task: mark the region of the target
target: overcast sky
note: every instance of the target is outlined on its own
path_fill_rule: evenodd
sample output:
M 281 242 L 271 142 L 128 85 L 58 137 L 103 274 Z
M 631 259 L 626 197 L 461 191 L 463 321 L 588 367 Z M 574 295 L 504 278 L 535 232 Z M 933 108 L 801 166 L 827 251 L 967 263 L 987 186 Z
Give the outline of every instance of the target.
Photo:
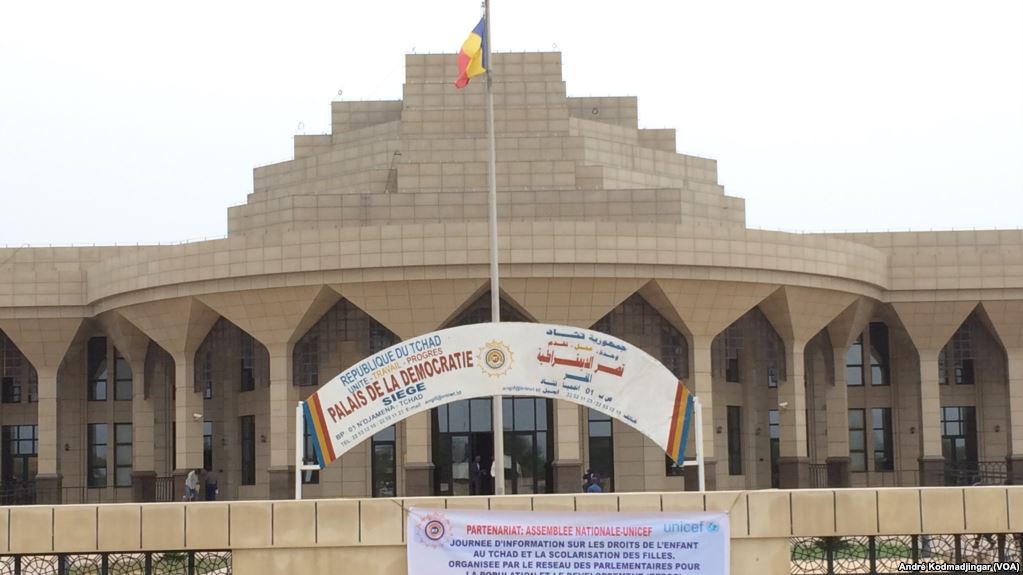
M 677 129 L 679 152 L 718 159 L 719 177 L 728 194 L 746 199 L 748 226 L 798 231 L 1023 227 L 1023 4 L 1020 0 L 748 1 L 584 1 L 493 0 L 494 51 L 561 50 L 569 95 L 638 95 L 640 127 Z M 64 1 L 0 2 L 0 245 L 165 242 L 226 235 L 226 207 L 244 202 L 252 187 L 252 167 L 291 159 L 293 134 L 329 132 L 329 103 L 343 89 L 343 100 L 401 98 L 405 52 L 455 52 L 480 15 L 478 0 L 226 2 Z

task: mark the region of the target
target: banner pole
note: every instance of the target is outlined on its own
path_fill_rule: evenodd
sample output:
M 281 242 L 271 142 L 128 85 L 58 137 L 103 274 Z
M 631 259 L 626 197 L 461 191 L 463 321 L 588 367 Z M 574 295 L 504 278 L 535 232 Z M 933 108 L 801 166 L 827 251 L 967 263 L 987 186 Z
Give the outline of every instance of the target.
M 304 402 L 299 401 L 296 408 L 296 426 L 295 431 L 296 435 L 295 444 L 295 483 L 294 487 L 296 500 L 302 500 L 302 478 L 304 459 L 303 455 L 304 445 L 304 411 L 303 406 Z
M 492 317 L 492 323 L 500 323 L 500 300 L 497 223 L 496 162 L 496 144 L 494 122 L 492 79 L 491 39 L 490 35 L 491 25 L 489 0 L 484 0 L 484 55 L 486 66 L 485 96 L 486 100 L 486 118 L 489 146 L 488 171 L 489 226 L 490 282 Z M 494 495 L 501 495 L 505 494 L 504 473 L 503 400 L 502 395 L 495 395 L 492 400 L 492 428 L 494 435 Z M 482 461 L 481 468 L 487 463 Z
M 698 487 L 700 492 L 706 491 L 705 479 L 703 429 L 703 417 L 702 406 L 699 397 L 694 397 L 695 417 L 696 434 L 695 432 L 697 462 L 698 470 Z

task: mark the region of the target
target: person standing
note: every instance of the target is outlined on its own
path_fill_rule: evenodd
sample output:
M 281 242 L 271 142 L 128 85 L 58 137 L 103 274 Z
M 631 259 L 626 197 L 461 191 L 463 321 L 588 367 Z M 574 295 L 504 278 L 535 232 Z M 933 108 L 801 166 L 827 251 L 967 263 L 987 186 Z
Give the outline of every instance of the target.
M 601 493 L 602 489 L 599 483 L 599 475 L 595 473 L 591 473 L 585 491 L 587 493 Z
M 481 476 L 480 456 L 475 456 L 473 460 L 470 464 L 470 495 L 477 495 L 481 494 L 480 490 Z
M 493 455 L 491 459 L 490 474 L 490 494 L 496 495 L 496 461 Z
M 205 487 L 205 501 L 215 501 L 219 493 L 218 486 L 218 472 L 211 470 L 206 474 Z
M 195 501 L 198 494 L 199 479 L 198 476 L 198 470 L 194 469 L 191 469 L 185 479 L 183 500 L 188 502 Z

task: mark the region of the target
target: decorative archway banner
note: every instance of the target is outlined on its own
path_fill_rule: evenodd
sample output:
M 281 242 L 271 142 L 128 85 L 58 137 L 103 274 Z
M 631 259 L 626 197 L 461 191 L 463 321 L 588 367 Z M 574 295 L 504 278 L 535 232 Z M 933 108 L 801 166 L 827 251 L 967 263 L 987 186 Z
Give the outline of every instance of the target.
M 580 328 L 545 324 L 513 322 L 477 324 L 450 328 L 415 337 L 378 352 L 337 375 L 305 401 L 305 418 L 314 442 L 320 467 L 325 467 L 354 446 L 382 430 L 414 414 L 458 400 L 496 396 L 527 396 L 566 400 L 596 410 L 633 427 L 655 442 L 677 463 L 682 462 L 693 406 L 693 397 L 680 380 L 656 359 L 638 348 L 608 334 Z

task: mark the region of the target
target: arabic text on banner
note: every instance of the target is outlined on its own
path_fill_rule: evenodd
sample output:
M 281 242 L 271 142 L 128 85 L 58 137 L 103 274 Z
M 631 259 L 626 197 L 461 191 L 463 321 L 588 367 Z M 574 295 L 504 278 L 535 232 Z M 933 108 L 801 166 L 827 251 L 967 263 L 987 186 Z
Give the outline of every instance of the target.
M 693 399 L 680 380 L 655 358 L 618 338 L 592 330 L 532 323 L 473 324 L 437 331 L 396 344 L 348 368 L 308 397 L 305 408 L 306 418 L 321 467 L 327 465 L 375 433 L 414 414 L 457 400 L 495 396 L 531 396 L 571 401 L 618 419 L 645 434 L 678 462 L 684 452 Z
M 726 513 L 610 513 L 438 510 L 413 508 L 407 513 L 408 575 L 626 575 L 673 574 L 724 575 L 729 572 L 729 522 Z

